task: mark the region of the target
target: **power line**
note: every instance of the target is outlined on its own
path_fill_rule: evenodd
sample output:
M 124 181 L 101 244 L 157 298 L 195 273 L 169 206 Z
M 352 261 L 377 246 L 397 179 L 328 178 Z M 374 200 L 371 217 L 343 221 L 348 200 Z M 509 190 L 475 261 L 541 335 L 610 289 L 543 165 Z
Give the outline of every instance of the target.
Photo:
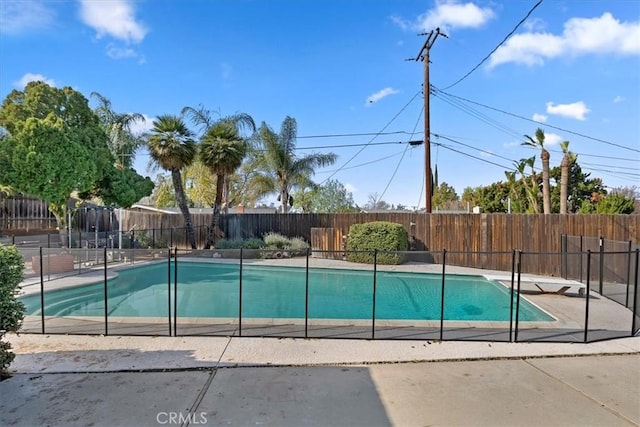
M 492 110 L 504 114 L 541 125 L 547 127 L 578 136 L 591 140 L 613 146 L 627 150 L 640 153 L 640 150 L 622 145 L 576 132 L 531 119 L 490 106 L 442 91 L 437 88 L 433 87 L 434 90 L 448 96 Z
M 612 160 L 627 161 L 638 162 L 638 159 L 634 159 L 617 157 L 608 156 L 582 153 L 574 152 L 573 153 L 580 156 L 591 157 L 608 159 Z M 548 150 L 548 151 L 556 153 L 562 153 L 562 151 L 558 150 Z
M 543 0 L 539 0 L 529 11 L 517 24 L 497 46 L 486 56 L 474 67 L 467 73 L 462 77 L 452 84 L 444 88 L 443 90 L 446 90 L 456 85 L 465 79 L 482 65 L 485 61 L 491 57 L 491 55 L 497 51 L 517 30 L 529 17 L 537 7 L 541 4 Z
M 342 169 L 343 170 L 347 170 L 356 168 L 379 162 L 403 154 L 405 150 L 403 148 L 403 151 L 387 156 L 377 159 L 363 163 L 343 168 Z M 341 169 L 336 169 L 334 170 L 316 172 L 317 174 L 330 173 L 340 170 Z
M 454 143 L 473 149 L 479 151 L 488 155 L 496 157 L 513 162 L 516 162 L 516 160 L 502 156 L 486 150 L 478 148 L 472 146 L 458 141 L 451 138 L 440 135 L 433 133 L 433 135 L 437 138 L 441 138 Z
M 523 136 L 518 132 L 497 121 L 460 101 L 453 98 L 447 98 L 444 92 L 440 93 L 434 91 L 434 95 L 450 105 L 469 115 L 502 132 L 513 137 L 520 139 Z
M 457 153 L 483 162 L 486 163 L 508 170 L 510 170 L 510 167 L 490 161 L 486 159 L 481 158 L 455 149 L 445 144 L 439 143 L 434 143 L 434 144 L 446 149 Z
M 304 136 L 297 136 L 297 139 L 305 139 L 328 138 L 346 137 L 367 136 L 372 136 L 391 135 L 404 134 L 409 135 L 410 133 L 406 131 L 394 131 L 392 132 L 381 132 L 373 133 L 375 132 L 367 133 L 356 133 L 334 134 L 308 135 Z
M 404 152 L 403 150 L 402 156 L 399 160 L 394 171 L 382 193 L 380 196 L 380 201 L 388 189 L 392 182 L 395 177 L 398 170 L 410 145 L 411 144 L 406 144 Z M 413 131 L 410 138 L 412 138 L 416 130 L 422 116 L 424 112 L 424 108 L 423 107 L 414 126 Z
M 337 148 L 357 147 L 362 146 L 392 145 L 403 144 L 408 144 L 413 146 L 420 145 L 424 142 L 422 140 L 410 141 L 391 141 L 387 142 L 367 143 L 349 144 L 331 145 L 320 146 L 306 147 L 296 147 L 296 150 L 326 149 Z
M 580 165 L 594 166 L 598 167 L 602 167 L 618 169 L 630 170 L 634 171 L 638 171 L 640 169 L 637 167 L 634 168 L 630 167 L 626 167 L 613 165 L 609 165 L 592 163 L 584 162 L 580 162 Z
M 322 182 L 320 184 L 321 186 L 325 182 L 331 178 L 346 166 L 356 157 L 381 134 L 382 134 L 387 127 L 390 126 L 393 121 L 417 98 L 421 91 L 418 91 L 400 110 L 380 131 L 380 132 L 374 135 L 368 143 L 364 146 L 357 152 L 346 162 L 339 168 Z

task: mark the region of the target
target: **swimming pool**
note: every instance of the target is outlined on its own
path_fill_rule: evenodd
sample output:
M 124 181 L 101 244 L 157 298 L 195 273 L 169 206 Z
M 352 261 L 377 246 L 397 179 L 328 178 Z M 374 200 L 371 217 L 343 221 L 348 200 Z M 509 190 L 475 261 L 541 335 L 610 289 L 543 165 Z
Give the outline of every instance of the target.
M 237 318 L 239 314 L 240 290 L 240 266 L 236 264 L 189 262 L 178 262 L 177 317 L 201 318 Z M 304 318 L 307 274 L 305 268 L 272 266 L 244 265 L 242 269 L 242 318 Z M 337 269 L 310 268 L 308 274 L 308 319 L 371 319 L 373 307 L 373 271 Z M 378 271 L 376 275 L 376 291 L 375 306 L 376 320 L 439 320 L 441 316 L 441 298 L 442 276 L 437 274 Z M 136 267 L 119 271 L 117 277 L 107 282 L 109 316 L 124 317 L 168 317 L 168 292 L 173 305 L 174 297 L 174 264 L 169 272 L 166 263 Z M 469 321 L 508 321 L 511 307 L 510 290 L 481 276 L 446 275 L 444 320 Z M 45 292 L 45 316 L 104 316 L 104 283 L 100 282 L 71 288 Z M 554 321 L 552 317 L 525 299 L 520 298 L 519 321 Z M 25 304 L 27 314 L 40 314 L 40 294 L 20 298 Z M 168 275 L 172 281 L 169 291 Z

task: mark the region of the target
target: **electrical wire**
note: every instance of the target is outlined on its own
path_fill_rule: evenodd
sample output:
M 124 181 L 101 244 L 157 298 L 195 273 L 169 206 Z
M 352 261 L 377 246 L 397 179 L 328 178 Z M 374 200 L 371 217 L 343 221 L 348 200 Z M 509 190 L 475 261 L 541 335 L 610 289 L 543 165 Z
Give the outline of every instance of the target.
M 392 182 L 395 177 L 398 170 L 410 145 L 407 144 L 401 158 L 399 160 L 394 171 L 382 193 L 379 198 L 379 200 L 383 200 L 382 199 Z M 424 105 L 421 110 L 417 120 L 414 126 L 412 133 L 409 138 L 413 138 L 413 136 L 422 117 L 424 112 Z
M 303 136 L 297 136 L 297 139 L 305 139 L 328 138 L 349 137 L 364 136 L 371 136 L 376 135 L 374 136 L 389 135 L 395 135 L 402 134 L 409 135 L 410 133 L 406 131 L 392 131 L 394 132 L 362 133 L 356 133 L 334 134 L 309 135 Z
M 377 159 L 363 163 L 343 168 L 342 170 L 347 170 L 356 168 L 364 166 L 382 161 L 403 154 L 404 150 L 403 148 L 403 151 L 387 156 Z M 331 173 L 335 171 L 339 171 L 336 169 L 334 170 L 322 171 L 316 172 L 316 174 Z
M 507 170 L 511 170 L 509 166 L 505 166 L 473 155 L 457 150 L 448 145 L 440 143 L 433 143 L 432 141 L 432 144 L 437 145 L 448 150 L 452 151 L 465 156 L 496 166 L 500 167 Z
M 447 97 L 445 93 L 434 91 L 434 96 L 465 113 L 506 134 L 510 136 L 519 139 L 523 136 L 518 132 L 514 130 L 486 115 L 454 98 Z
M 631 148 L 626 146 L 590 136 L 573 131 L 548 124 L 531 119 L 490 106 L 442 91 L 434 87 L 436 93 L 441 93 L 448 96 L 476 105 L 504 114 L 551 128 L 601 143 L 631 151 L 640 153 L 640 149 Z
M 543 0 L 539 0 L 529 11 L 517 24 L 497 46 L 487 55 L 474 67 L 462 77 L 456 81 L 452 84 L 444 88 L 443 90 L 446 90 L 458 84 L 479 68 L 485 61 L 491 57 L 491 55 L 497 51 L 517 30 L 529 17 L 537 7 L 541 4 Z
M 380 132 L 373 136 L 370 141 L 357 152 L 339 168 L 322 182 L 319 184 L 322 185 L 345 167 L 356 157 L 381 134 L 384 132 L 387 127 L 391 125 L 391 124 L 418 96 L 422 92 L 420 89 L 400 110 L 380 131 Z

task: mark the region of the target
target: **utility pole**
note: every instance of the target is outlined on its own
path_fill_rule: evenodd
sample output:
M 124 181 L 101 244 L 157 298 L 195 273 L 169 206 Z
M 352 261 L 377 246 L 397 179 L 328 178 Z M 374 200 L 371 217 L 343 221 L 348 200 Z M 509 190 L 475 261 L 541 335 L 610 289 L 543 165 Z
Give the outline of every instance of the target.
M 430 134 L 430 92 L 429 69 L 429 53 L 438 36 L 448 37 L 443 33 L 441 33 L 439 27 L 427 33 L 421 33 L 420 36 L 427 36 L 424 44 L 417 56 L 413 58 L 416 62 L 421 60 L 424 64 L 424 81 L 423 85 L 424 103 L 424 134 L 425 156 L 425 184 L 426 202 L 425 213 L 432 213 L 432 201 L 433 185 L 431 173 L 431 157 Z

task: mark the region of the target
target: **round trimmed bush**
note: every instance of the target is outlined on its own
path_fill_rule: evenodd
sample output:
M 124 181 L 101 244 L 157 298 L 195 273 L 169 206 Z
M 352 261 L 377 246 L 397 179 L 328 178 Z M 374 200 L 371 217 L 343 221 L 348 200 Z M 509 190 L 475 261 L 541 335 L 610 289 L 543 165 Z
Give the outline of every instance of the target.
M 394 265 L 404 263 L 404 255 L 395 251 L 408 251 L 408 234 L 404 227 L 400 224 L 381 221 L 359 224 L 355 224 L 350 227 L 347 243 L 347 260 L 351 262 L 367 263 L 372 264 L 374 261 L 374 250 L 378 249 L 377 263 Z M 369 251 L 367 252 L 356 252 L 358 251 Z

